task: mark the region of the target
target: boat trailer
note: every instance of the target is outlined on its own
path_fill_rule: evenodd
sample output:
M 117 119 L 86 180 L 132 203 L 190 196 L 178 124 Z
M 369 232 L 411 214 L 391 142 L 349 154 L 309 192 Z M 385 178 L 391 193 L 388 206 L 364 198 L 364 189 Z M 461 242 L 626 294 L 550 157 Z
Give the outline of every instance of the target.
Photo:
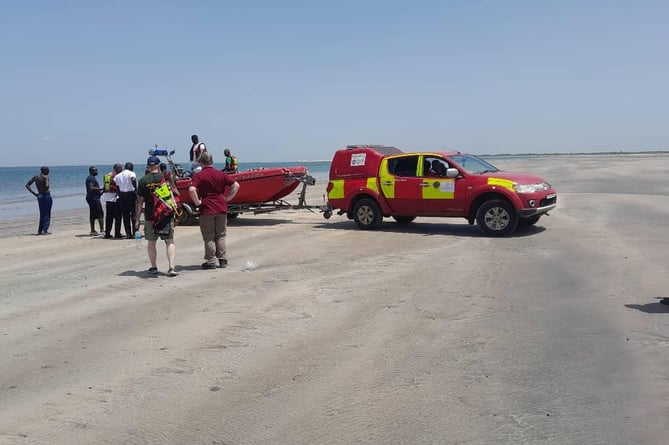
M 323 195 L 324 204 L 320 205 L 308 205 L 306 199 L 306 191 L 308 186 L 315 185 L 316 179 L 310 175 L 306 175 L 303 177 L 299 177 L 286 178 L 286 180 L 297 181 L 301 182 L 302 184 L 298 197 L 298 204 L 292 204 L 282 199 L 268 202 L 228 204 L 228 219 L 234 219 L 243 213 L 263 214 L 283 210 L 307 210 L 313 213 L 317 211 L 322 212 L 325 219 L 329 219 L 332 215 L 333 211 Z M 189 203 L 182 202 L 182 215 L 179 219 L 179 225 L 190 225 L 196 223 L 199 216 L 198 209 Z

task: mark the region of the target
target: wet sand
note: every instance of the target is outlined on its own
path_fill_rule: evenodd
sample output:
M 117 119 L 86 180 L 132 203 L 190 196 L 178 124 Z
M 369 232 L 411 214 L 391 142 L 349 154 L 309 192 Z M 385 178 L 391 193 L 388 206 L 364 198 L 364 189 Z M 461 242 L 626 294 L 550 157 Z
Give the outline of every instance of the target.
M 669 307 L 659 301 L 668 296 L 669 234 L 669 155 L 576 155 L 496 162 L 501 169 L 541 174 L 558 189 L 558 208 L 538 223 L 507 238 L 487 238 L 463 220 L 419 218 L 407 227 L 386 220 L 380 231 L 362 232 L 344 217 L 294 210 L 262 215 L 243 215 L 229 225 L 229 267 L 224 270 L 200 270 L 203 249 L 198 227 L 178 226 L 176 236 L 179 277 L 167 278 L 164 250 L 159 248 L 160 277 L 147 276 L 148 259 L 132 240 L 113 241 L 90 237 L 86 210 L 53 215 L 52 236 L 35 236 L 37 218 L 0 224 L 0 444 L 437 444 L 665 444 L 669 435 Z M 309 204 L 322 204 L 323 180 L 309 190 Z M 251 271 L 244 267 L 250 260 L 258 266 Z

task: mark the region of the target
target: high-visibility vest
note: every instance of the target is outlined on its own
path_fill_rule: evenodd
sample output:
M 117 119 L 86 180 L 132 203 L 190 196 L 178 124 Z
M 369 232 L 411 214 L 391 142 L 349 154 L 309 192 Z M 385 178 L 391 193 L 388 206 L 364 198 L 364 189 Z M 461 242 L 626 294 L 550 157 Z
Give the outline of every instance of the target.
M 117 186 L 115 182 L 113 179 L 117 173 L 113 172 L 109 172 L 104 175 L 104 192 L 111 192 L 115 193 L 117 190 Z

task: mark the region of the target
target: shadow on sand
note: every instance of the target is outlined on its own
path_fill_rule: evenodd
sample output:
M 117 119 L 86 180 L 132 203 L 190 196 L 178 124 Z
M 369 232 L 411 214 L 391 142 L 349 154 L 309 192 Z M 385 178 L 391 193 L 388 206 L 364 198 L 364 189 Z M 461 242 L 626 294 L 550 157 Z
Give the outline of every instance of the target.
M 669 297 L 660 298 L 658 302 L 643 304 L 625 304 L 625 307 L 638 310 L 645 313 L 669 313 Z
M 451 224 L 426 222 L 422 221 L 407 223 L 398 223 L 391 220 L 384 221 L 377 230 L 394 233 L 412 233 L 426 235 L 452 235 L 466 237 L 486 237 L 476 225 L 457 223 Z M 347 221 L 319 223 L 313 227 L 320 229 L 359 230 L 354 221 L 345 220 Z M 539 234 L 547 229 L 539 226 L 530 226 L 528 227 L 518 227 L 514 233 L 506 238 L 518 238 Z

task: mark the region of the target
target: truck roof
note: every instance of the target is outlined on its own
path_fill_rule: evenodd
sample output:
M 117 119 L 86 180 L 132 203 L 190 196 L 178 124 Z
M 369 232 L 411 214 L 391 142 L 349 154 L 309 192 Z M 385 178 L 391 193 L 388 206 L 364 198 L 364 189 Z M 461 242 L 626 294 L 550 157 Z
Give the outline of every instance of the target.
M 397 147 L 381 145 L 371 144 L 356 144 L 352 145 L 347 145 L 345 149 L 368 149 L 376 151 L 384 156 L 388 156 L 403 153 L 403 151 Z

